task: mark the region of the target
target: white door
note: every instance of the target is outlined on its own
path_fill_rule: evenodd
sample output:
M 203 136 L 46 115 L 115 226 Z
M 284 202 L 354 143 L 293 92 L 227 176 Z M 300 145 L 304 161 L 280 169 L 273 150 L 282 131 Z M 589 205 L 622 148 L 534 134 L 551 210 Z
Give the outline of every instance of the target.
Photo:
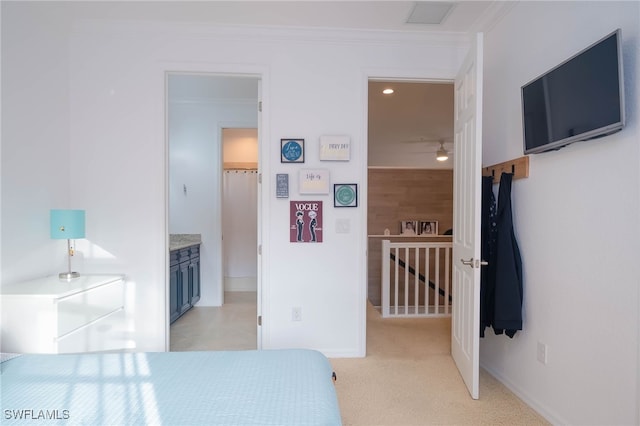
M 256 321 L 257 325 L 257 349 L 262 350 L 262 275 L 263 271 L 262 266 L 262 231 L 263 227 L 262 218 L 262 180 L 261 155 L 263 150 L 262 139 L 262 134 L 261 130 L 262 126 L 262 79 L 258 79 L 258 134 L 258 175 L 257 224 L 257 243 L 256 252 L 258 253 L 257 260 L 257 317 Z
M 480 295 L 480 235 L 481 181 L 482 94 L 482 34 L 478 34 L 455 81 L 454 120 L 454 208 L 453 270 L 452 347 L 452 355 L 459 371 L 473 399 L 479 399 L 479 325 Z

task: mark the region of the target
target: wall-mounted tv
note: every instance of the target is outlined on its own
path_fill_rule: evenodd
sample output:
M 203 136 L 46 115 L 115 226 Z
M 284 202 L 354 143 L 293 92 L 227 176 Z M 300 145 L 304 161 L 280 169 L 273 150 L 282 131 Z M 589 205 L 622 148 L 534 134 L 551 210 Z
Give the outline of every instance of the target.
M 621 50 L 621 30 L 618 29 L 522 87 L 522 101 L 524 144 L 524 153 L 528 154 L 556 150 L 574 142 L 592 139 L 610 134 L 622 129 L 625 123 L 624 110 L 624 95 Z

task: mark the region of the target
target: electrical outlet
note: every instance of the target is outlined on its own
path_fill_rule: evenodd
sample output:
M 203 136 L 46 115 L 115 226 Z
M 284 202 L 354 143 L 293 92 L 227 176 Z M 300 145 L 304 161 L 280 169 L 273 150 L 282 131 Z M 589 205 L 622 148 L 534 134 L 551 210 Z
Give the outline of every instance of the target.
M 548 360 L 548 347 L 547 345 L 542 343 L 543 342 L 538 342 L 537 345 L 537 360 L 543 364 L 544 365 L 546 365 Z
M 292 310 L 292 321 L 302 321 L 301 311 L 301 307 L 293 307 Z

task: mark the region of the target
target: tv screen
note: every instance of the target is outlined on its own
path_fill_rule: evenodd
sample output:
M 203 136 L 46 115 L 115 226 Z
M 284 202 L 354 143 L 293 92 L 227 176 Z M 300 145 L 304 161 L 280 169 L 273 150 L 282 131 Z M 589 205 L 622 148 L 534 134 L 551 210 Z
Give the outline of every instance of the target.
M 546 73 L 523 86 L 521 91 L 522 100 L 524 142 L 524 153 L 529 154 L 555 150 L 574 142 L 587 140 L 607 135 L 620 130 L 624 127 L 624 100 L 620 41 L 621 31 L 618 29 Z

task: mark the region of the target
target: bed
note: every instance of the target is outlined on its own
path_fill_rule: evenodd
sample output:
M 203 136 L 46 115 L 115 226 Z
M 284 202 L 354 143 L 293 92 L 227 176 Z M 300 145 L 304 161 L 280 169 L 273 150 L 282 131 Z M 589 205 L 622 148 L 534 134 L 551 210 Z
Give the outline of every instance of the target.
M 284 350 L 196 352 L 118 353 L 84 354 L 27 354 L 6 358 L 0 365 L 1 424 L 74 425 L 78 424 L 103 425 L 341 425 L 341 419 L 329 361 L 320 352 L 301 349 Z

